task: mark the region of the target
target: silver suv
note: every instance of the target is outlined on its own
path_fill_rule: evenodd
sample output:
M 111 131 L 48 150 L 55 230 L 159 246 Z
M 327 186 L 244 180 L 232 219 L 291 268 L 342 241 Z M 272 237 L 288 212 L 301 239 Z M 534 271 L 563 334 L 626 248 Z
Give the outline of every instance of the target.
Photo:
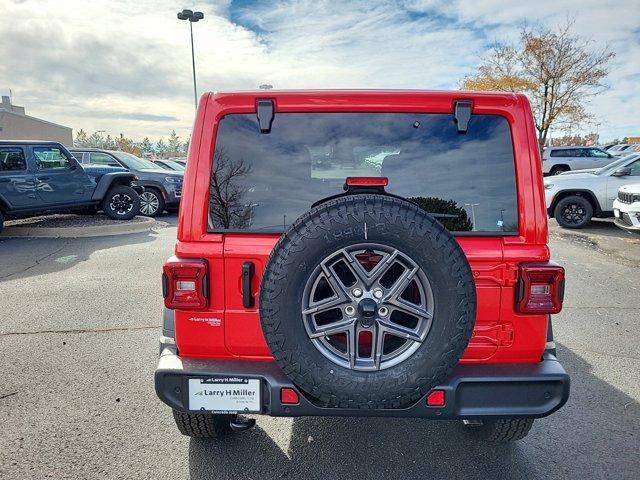
M 560 147 L 548 147 L 544 150 L 542 159 L 543 173 L 546 175 L 555 175 L 572 170 L 598 168 L 606 166 L 616 159 L 613 155 L 597 147 L 571 146 L 564 146 Z
M 545 196 L 548 215 L 555 218 L 560 226 L 567 228 L 581 228 L 587 225 L 592 217 L 609 217 L 614 215 L 613 201 L 617 198 L 619 188 L 625 185 L 637 183 L 640 179 L 640 153 L 626 156 L 603 168 L 549 177 L 544 180 Z

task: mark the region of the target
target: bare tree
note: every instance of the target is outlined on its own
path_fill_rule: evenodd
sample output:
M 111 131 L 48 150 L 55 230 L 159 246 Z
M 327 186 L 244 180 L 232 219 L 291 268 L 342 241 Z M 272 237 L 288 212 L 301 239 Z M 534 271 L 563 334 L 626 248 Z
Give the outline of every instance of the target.
M 249 174 L 251 169 L 242 159 L 233 161 L 224 149 L 216 149 L 214 156 L 214 162 L 210 190 L 210 220 L 214 227 L 227 229 L 232 228 L 246 228 L 251 221 L 253 214 L 251 206 L 246 206 L 244 200 L 247 190 L 241 183 L 241 179 Z
M 609 62 L 616 55 L 606 47 L 599 50 L 595 49 L 591 40 L 586 40 L 572 34 L 573 21 L 568 21 L 564 26 L 553 29 L 523 27 L 518 45 L 495 45 L 475 75 L 463 78 L 462 87 L 469 90 L 488 90 L 522 92 L 526 93 L 530 100 L 538 133 L 538 142 L 541 150 L 546 143 L 549 131 L 552 126 L 564 129 L 591 121 L 592 117 L 586 109 L 589 98 L 601 92 L 605 87 L 602 83 L 608 73 Z

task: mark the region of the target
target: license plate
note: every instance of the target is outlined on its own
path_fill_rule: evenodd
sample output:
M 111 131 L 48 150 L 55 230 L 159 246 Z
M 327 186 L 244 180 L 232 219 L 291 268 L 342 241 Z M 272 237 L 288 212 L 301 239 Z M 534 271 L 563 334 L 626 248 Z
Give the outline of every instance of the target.
M 261 409 L 261 387 L 259 379 L 251 379 L 232 377 L 201 379 L 189 379 L 189 410 L 203 410 L 218 413 L 236 413 L 241 412 L 252 413 L 259 413 Z
M 614 215 L 616 218 L 620 218 L 620 211 L 618 209 L 614 209 Z

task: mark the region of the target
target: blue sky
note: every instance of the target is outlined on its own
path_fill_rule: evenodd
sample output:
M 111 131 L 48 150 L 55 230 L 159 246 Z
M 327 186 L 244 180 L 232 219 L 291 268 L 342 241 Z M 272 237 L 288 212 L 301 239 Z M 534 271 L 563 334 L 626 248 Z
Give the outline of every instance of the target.
M 199 91 L 252 89 L 265 82 L 277 88 L 397 88 L 458 89 L 461 78 L 474 71 L 492 42 L 515 40 L 522 24 L 552 26 L 575 18 L 574 32 L 592 39 L 595 49 L 607 45 L 617 53 L 607 83 L 610 89 L 592 100 L 590 110 L 595 116 L 602 138 L 640 134 L 638 83 L 640 79 L 640 2 L 628 0 L 568 0 L 508 1 L 501 0 L 436 2 L 431 0 L 383 1 L 217 1 L 117 0 L 93 2 L 80 1 L 0 0 L 0 9 L 4 14 L 0 24 L 0 93 L 7 94 L 11 87 L 15 103 L 26 106 L 28 113 L 78 129 L 97 130 L 139 138 L 148 134 L 154 140 L 174 129 L 183 137 L 189 134 L 193 116 L 193 104 L 188 25 L 175 19 L 176 12 L 184 7 L 202 10 L 206 19 L 194 26 Z

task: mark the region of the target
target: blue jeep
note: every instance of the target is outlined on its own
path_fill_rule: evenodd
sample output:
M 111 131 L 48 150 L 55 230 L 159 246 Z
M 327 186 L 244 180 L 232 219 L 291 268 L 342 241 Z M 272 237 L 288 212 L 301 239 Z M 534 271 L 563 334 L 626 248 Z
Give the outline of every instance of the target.
M 144 188 L 135 184 L 136 176 L 122 168 L 103 166 L 88 166 L 83 168 L 66 148 L 58 142 L 38 141 L 0 141 L 0 231 L 5 219 L 31 216 L 49 213 L 72 212 L 102 209 L 111 219 L 129 220 L 139 213 L 140 203 L 139 194 L 143 193 Z

